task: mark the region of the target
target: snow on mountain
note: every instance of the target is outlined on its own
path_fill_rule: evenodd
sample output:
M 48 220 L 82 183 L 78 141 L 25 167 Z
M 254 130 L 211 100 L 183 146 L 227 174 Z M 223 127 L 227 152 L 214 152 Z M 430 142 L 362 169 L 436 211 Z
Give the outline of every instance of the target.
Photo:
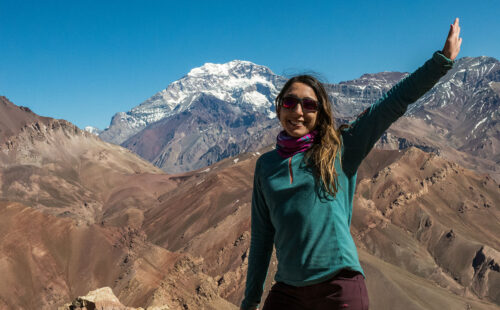
M 93 134 L 98 136 L 98 135 L 103 131 L 95 127 L 91 126 L 87 126 L 83 129 L 86 131 Z
M 433 118 L 433 122 L 441 122 L 441 124 L 433 123 L 447 128 L 465 140 L 474 140 L 478 138 L 482 139 L 489 136 L 497 139 L 498 123 L 500 116 L 500 91 L 496 85 L 500 85 L 500 62 L 492 57 L 480 56 L 482 57 L 465 57 L 456 61 L 454 67 L 433 88 L 408 109 L 408 115 L 424 118 L 425 114 L 440 114 L 437 120 Z
M 273 102 L 278 93 L 281 86 L 286 80 L 282 77 L 274 74 L 269 68 L 252 63 L 248 61 L 235 60 L 224 64 L 207 63 L 200 67 L 192 69 L 186 76 L 172 83 L 165 89 L 157 93 L 129 111 L 116 113 L 113 117 L 110 127 L 100 135 L 103 140 L 120 144 L 130 137 L 150 124 L 175 114 L 188 110 L 193 102 L 197 100 L 201 94 L 208 94 L 216 98 L 233 104 L 237 106 L 250 106 L 254 111 L 264 113 L 270 118 L 275 117 Z
M 178 172 L 200 168 L 227 157 L 250 151 L 264 141 L 269 142 L 269 137 L 255 135 L 278 130 L 279 124 L 275 118 L 273 101 L 287 79 L 276 75 L 268 68 L 245 61 L 236 60 L 223 64 L 208 63 L 192 70 L 182 78 L 129 111 L 115 114 L 109 128 L 99 135 L 103 140 L 121 145 L 130 149 L 168 172 Z M 437 132 L 430 132 L 426 143 L 413 140 L 402 131 L 398 137 L 407 141 L 396 145 L 420 145 L 424 149 L 439 150 L 444 144 L 452 148 L 496 163 L 500 161 L 498 153 L 500 126 L 500 111 L 498 107 L 500 100 L 500 61 L 490 57 L 466 57 L 456 60 L 454 67 L 434 87 L 416 102 L 408 107 L 407 116 L 412 119 L 422 120 Z M 365 74 L 354 80 L 325 85 L 333 106 L 334 116 L 338 123 L 347 122 L 377 100 L 396 83 L 408 74 L 399 72 L 382 72 L 371 74 Z M 423 139 L 424 135 L 411 133 Z
M 394 72 L 380 72 L 382 73 L 368 74 L 363 74 L 360 78 L 353 80 L 340 82 L 339 84 L 326 84 L 325 86 L 333 106 L 334 116 L 338 118 L 347 119 L 354 117 L 378 99 L 396 83 L 405 76 L 408 74 L 406 73 Z

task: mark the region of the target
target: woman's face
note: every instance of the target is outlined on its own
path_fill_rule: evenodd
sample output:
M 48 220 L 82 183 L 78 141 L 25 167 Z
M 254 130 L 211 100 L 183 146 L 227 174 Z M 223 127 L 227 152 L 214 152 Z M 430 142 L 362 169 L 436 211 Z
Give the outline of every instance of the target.
M 311 132 L 315 128 L 318 111 L 303 111 L 303 108 L 301 104 L 297 104 L 294 108 L 288 109 L 281 106 L 278 113 L 280 122 L 283 128 L 289 136 L 296 137 L 301 137 Z M 283 97 L 292 96 L 302 99 L 307 98 L 318 101 L 314 91 L 311 87 L 303 83 L 294 82 Z

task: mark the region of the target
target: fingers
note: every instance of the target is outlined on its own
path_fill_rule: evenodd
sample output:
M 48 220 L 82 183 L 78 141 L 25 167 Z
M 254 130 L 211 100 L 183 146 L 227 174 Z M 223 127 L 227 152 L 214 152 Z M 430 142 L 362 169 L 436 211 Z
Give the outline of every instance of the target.
M 455 21 L 454 26 L 457 37 L 459 36 L 460 32 L 461 29 L 459 25 L 459 21 L 458 16 Z
M 451 26 L 449 36 L 454 35 L 456 35 L 458 39 L 458 37 L 460 33 L 459 18 L 457 17 L 454 22 Z
M 459 48 L 460 48 L 461 42 L 461 38 L 459 37 L 460 33 L 459 18 L 457 17 L 452 25 L 450 25 L 450 29 L 447 40 L 449 43 Z
M 450 29 L 448 35 L 448 39 L 452 39 L 453 38 L 458 39 L 458 38 L 460 31 L 460 27 L 458 26 L 457 19 L 456 19 L 454 24 L 452 24 L 450 25 Z
M 460 31 L 459 20 L 459 18 L 457 17 L 452 25 L 452 27 L 456 32 L 457 30 Z

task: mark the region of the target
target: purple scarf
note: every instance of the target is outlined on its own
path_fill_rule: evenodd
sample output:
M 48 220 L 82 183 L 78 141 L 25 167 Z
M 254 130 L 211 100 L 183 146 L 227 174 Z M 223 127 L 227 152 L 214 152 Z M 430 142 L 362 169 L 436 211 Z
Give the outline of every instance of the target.
M 299 138 L 291 137 L 283 130 L 278 134 L 277 139 L 276 148 L 280 156 L 284 158 L 288 158 L 298 153 L 305 151 L 311 147 L 317 134 L 316 130 L 309 133 Z

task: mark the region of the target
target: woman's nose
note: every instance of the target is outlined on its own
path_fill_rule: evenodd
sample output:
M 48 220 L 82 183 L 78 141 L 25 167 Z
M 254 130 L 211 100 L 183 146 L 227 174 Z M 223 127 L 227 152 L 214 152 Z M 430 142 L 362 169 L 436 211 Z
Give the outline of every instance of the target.
M 294 112 L 299 114 L 303 114 L 302 105 L 301 103 L 297 103 L 293 109 Z

